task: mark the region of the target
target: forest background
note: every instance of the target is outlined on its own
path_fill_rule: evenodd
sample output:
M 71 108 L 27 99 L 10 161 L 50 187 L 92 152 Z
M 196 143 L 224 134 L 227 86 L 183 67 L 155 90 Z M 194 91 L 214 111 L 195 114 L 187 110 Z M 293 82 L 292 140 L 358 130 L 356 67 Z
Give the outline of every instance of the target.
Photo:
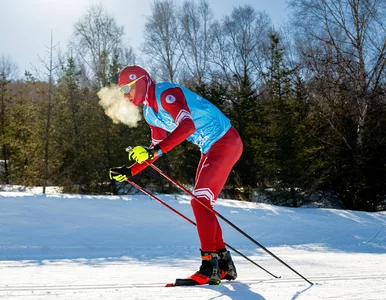
M 107 176 L 110 167 L 128 164 L 126 146 L 150 145 L 150 131 L 143 118 L 135 127 L 113 122 L 106 114 L 99 102 L 98 92 L 104 87 L 115 86 L 120 69 L 129 64 L 138 64 L 146 68 L 156 81 L 168 81 L 184 85 L 218 106 L 230 119 L 240 134 L 244 144 L 243 155 L 232 171 L 222 195 L 229 198 L 297 207 L 311 202 L 326 206 L 369 211 L 385 210 L 386 201 L 386 2 L 381 0 L 288 0 L 292 14 L 289 22 L 278 29 L 273 26 L 268 14 L 248 5 L 234 6 L 232 11 L 220 20 L 215 18 L 209 1 L 186 1 L 182 3 L 166 0 L 154 0 L 146 20 L 140 54 L 124 41 L 125 30 L 102 5 L 91 5 L 75 26 L 65 51 L 56 47 L 53 32 L 48 50 L 49 55 L 34 72 L 25 71 L 23 79 L 17 76 L 18 64 L 9 56 L 0 55 L 0 184 L 41 185 L 44 193 L 47 186 L 62 186 L 64 192 L 101 194 L 130 192 L 129 184 L 113 185 Z M 155 162 L 159 167 L 179 182 L 192 187 L 200 154 L 196 146 L 186 141 Z M 175 193 L 175 188 L 149 168 L 133 178 L 136 182 L 156 192 Z

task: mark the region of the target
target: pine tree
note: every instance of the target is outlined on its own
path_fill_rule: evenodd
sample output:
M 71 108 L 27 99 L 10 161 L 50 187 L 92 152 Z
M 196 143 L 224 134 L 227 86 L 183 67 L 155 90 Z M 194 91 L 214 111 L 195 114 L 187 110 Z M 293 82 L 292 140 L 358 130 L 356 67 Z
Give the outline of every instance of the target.
M 291 206 L 298 206 L 300 200 L 298 191 L 301 187 L 303 172 L 303 164 L 301 160 L 304 148 L 304 121 L 302 112 L 304 104 L 301 99 L 298 99 L 294 87 L 293 79 L 297 70 L 286 68 L 284 58 L 284 50 L 280 44 L 280 39 L 278 35 L 274 33 L 270 35 L 271 43 L 270 49 L 271 57 L 271 62 L 267 72 L 264 75 L 267 80 L 266 90 L 267 98 L 259 106 L 261 117 L 260 123 L 261 127 L 260 135 L 255 139 L 256 153 L 255 159 L 260 162 L 263 171 L 262 174 L 265 178 L 261 178 L 267 186 L 274 187 L 273 196 L 286 200 Z

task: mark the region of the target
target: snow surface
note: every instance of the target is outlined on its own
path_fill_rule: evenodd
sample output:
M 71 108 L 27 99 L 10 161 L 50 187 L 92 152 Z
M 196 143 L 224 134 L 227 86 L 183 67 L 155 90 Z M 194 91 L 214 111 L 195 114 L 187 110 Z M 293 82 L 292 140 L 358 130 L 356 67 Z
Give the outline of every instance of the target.
M 53 189 L 51 194 L 42 195 L 40 190 L 29 189 L 22 192 L 0 191 L 0 299 L 115 299 L 222 299 L 361 299 L 386 299 L 386 212 L 371 213 L 331 209 L 291 208 L 221 199 L 216 202 L 215 209 L 315 284 L 309 284 L 221 220 L 226 242 L 281 279 L 274 278 L 239 255 L 232 253 L 238 272 L 237 281 L 214 286 L 164 288 L 165 284 L 194 273 L 200 265 L 199 244 L 195 227 L 146 195 L 122 196 L 96 196 L 59 194 Z M 194 221 L 188 196 L 157 195 L 160 199 Z

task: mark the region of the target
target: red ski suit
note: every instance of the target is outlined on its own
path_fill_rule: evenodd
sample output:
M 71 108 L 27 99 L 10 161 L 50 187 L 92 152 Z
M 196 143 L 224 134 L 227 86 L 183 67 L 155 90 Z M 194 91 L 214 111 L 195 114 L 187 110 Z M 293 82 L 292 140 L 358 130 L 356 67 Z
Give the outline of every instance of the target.
M 212 207 L 219 195 L 234 165 L 240 157 L 242 152 L 242 142 L 236 129 L 232 127 L 223 136 L 212 145 L 207 153 L 202 155 L 197 169 L 193 194 L 201 201 L 207 205 Z M 152 146 L 159 145 L 163 153 L 166 153 L 185 140 L 196 131 L 195 124 L 190 116 L 190 110 L 184 95 L 180 88 L 169 88 L 161 94 L 161 106 L 170 114 L 177 124 L 177 127 L 168 135 L 164 129 L 150 125 L 152 136 Z M 201 249 L 204 252 L 216 252 L 217 250 L 226 248 L 223 241 L 222 232 L 220 225 L 214 213 L 206 208 L 195 199 L 192 199 L 191 204 L 196 221 L 198 233 L 200 239 Z M 150 106 L 158 114 L 158 109 L 154 91 L 154 85 L 151 84 L 146 105 Z M 139 164 L 135 163 L 131 168 L 133 176 L 146 167 L 146 164 Z M 166 96 L 170 97 L 170 95 L 174 96 L 176 100 L 174 102 L 166 101 Z M 181 111 L 187 117 L 181 118 Z

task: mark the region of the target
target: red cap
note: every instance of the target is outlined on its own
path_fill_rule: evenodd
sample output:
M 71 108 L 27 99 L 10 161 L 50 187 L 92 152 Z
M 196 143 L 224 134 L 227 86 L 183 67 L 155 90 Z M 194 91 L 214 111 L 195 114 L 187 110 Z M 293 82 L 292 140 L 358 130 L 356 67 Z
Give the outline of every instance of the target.
M 140 67 L 135 65 L 127 66 L 120 71 L 119 76 L 118 82 L 119 86 L 122 86 L 130 83 L 136 80 L 139 80 L 135 83 L 136 89 L 133 101 L 131 102 L 136 106 L 144 102 L 147 98 L 148 87 L 153 81 L 149 75 L 147 71 Z
M 147 76 L 150 78 L 149 73 L 148 75 L 147 71 L 140 67 L 135 65 L 131 65 L 133 66 L 127 66 L 120 71 L 119 76 L 118 84 L 121 86 L 130 83 L 135 80 L 136 80 L 142 76 Z

